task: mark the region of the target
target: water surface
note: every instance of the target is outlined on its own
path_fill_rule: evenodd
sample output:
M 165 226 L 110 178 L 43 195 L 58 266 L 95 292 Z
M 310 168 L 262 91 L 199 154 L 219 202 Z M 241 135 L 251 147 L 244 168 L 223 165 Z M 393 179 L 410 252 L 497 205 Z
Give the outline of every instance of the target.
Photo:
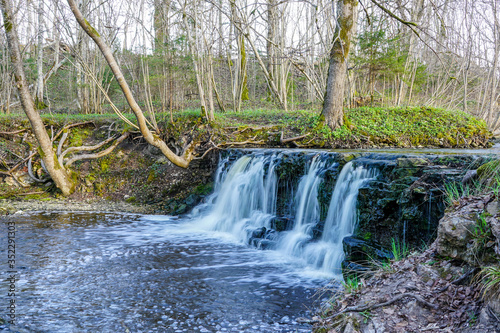
M 35 332 L 160 332 L 309 332 L 311 327 L 295 322 L 296 317 L 309 315 L 317 288 L 326 285 L 326 280 L 309 277 L 299 265 L 273 251 L 260 251 L 212 233 L 197 230 L 196 221 L 164 216 L 147 216 L 111 213 L 41 213 L 11 217 L 16 223 L 17 256 L 16 263 L 19 279 L 17 283 L 17 326 Z M 2 247 L 0 254 L 3 274 L 0 297 L 0 304 L 7 305 L 6 248 Z M 3 222 L 0 244 L 7 244 L 7 226 Z M 6 318 L 6 307 L 1 306 L 0 316 Z

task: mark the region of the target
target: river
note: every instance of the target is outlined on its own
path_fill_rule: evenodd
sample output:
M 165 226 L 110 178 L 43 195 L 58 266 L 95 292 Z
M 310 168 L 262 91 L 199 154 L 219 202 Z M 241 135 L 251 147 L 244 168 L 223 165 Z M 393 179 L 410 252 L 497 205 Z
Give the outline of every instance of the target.
M 80 213 L 61 212 L 18 215 L 10 218 L 16 225 L 16 263 L 18 274 L 16 302 L 17 327 L 34 332 L 309 332 L 311 327 L 294 321 L 298 316 L 309 316 L 318 287 L 324 286 L 327 281 L 309 276 L 300 265 L 274 251 L 260 251 L 239 243 L 230 237 L 197 229 L 195 221 L 188 217 L 151 216 L 109 213 Z M 7 282 L 3 278 L 1 300 L 3 318 L 7 304 Z M 5 224 L 0 243 L 6 244 L 7 229 Z M 6 260 L 2 260 L 2 272 L 7 272 Z M 2 249 L 0 256 L 6 258 L 6 249 Z

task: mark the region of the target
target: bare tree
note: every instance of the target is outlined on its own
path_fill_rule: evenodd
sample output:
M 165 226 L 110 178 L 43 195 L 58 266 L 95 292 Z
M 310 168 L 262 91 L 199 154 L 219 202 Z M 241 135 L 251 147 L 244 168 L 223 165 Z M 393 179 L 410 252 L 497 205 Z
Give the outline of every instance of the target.
M 67 0 L 70 8 L 79 24 L 83 29 L 92 39 L 99 48 L 111 69 L 128 103 L 135 115 L 138 123 L 139 128 L 145 139 L 148 143 L 160 149 L 163 154 L 174 164 L 181 167 L 187 168 L 191 160 L 194 158 L 193 153 L 194 147 L 193 142 L 185 147 L 182 156 L 178 156 L 172 152 L 165 142 L 156 134 L 153 134 L 147 125 L 146 119 L 140 107 L 137 103 L 113 55 L 113 52 L 100 35 L 95 29 L 83 16 L 74 0 Z

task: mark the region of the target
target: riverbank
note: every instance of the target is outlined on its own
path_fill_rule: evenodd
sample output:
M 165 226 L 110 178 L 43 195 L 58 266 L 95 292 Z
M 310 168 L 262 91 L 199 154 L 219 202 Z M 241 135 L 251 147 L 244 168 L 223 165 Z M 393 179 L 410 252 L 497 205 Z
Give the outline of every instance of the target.
M 421 253 L 414 253 L 405 258 L 396 258 L 390 263 L 380 263 L 375 265 L 373 271 L 361 273 L 346 280 L 344 291 L 336 294 L 313 321 L 315 333 L 330 332 L 357 333 L 388 332 L 446 332 L 487 333 L 500 331 L 500 302 L 498 297 L 500 290 L 500 206 L 498 196 L 492 193 L 484 196 L 460 198 L 446 213 L 440 222 L 437 238 L 429 248 Z M 405 257 L 406 253 L 393 253 Z
M 154 206 L 146 205 L 137 205 L 121 201 L 86 200 L 82 201 L 64 198 L 60 199 L 55 198 L 48 200 L 42 200 L 32 199 L 24 200 L 0 199 L 0 215 L 9 215 L 39 212 L 69 211 L 74 212 L 118 212 L 144 214 L 158 214 L 158 212 Z

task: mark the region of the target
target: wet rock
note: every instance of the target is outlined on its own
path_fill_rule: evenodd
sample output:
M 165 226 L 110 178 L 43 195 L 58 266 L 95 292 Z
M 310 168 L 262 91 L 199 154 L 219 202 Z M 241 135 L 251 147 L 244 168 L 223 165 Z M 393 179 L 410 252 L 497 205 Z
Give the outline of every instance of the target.
M 260 228 L 259 228 L 253 231 L 252 232 L 252 238 L 263 238 L 265 236 L 267 229 L 264 227 Z
M 343 240 L 343 244 L 344 252 L 349 260 L 356 262 L 361 262 L 366 261 L 366 258 L 370 258 L 372 260 L 386 260 L 393 259 L 393 255 L 388 251 L 383 249 L 382 246 L 373 241 L 369 241 L 354 237 L 345 237 Z
M 403 168 L 412 168 L 424 166 L 430 164 L 430 160 L 423 158 L 398 158 L 397 161 L 398 167 Z
M 279 232 L 288 230 L 292 230 L 294 221 L 292 218 L 288 217 L 275 217 L 271 219 L 270 223 L 270 227 L 275 230 Z

